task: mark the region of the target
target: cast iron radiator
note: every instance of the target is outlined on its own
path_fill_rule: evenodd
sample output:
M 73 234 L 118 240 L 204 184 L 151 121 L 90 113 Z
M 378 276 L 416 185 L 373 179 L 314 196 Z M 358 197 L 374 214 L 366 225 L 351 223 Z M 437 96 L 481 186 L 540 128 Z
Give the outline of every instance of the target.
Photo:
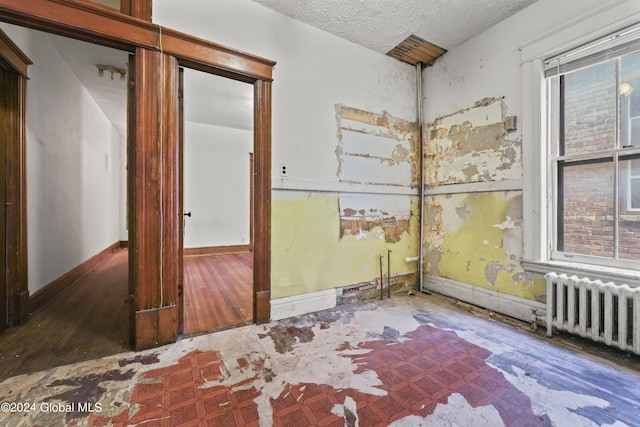
M 640 355 L 640 288 L 633 288 L 625 284 L 619 285 L 612 282 L 606 282 L 551 272 L 545 275 L 547 290 L 547 336 L 551 336 L 553 327 L 565 331 L 634 353 Z

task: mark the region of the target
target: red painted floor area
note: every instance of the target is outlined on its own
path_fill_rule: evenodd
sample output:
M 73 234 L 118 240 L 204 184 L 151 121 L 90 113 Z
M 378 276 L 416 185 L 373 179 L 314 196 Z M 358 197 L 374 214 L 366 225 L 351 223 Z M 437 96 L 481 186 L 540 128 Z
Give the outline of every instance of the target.
M 640 418 L 640 378 L 637 370 L 621 369 L 615 359 L 629 356 L 613 352 L 604 353 L 609 363 L 554 345 L 543 336 L 445 306 L 442 299 L 420 296 L 351 305 L 263 325 L 254 325 L 187 339 L 168 346 L 137 353 L 128 353 L 8 379 L 0 383 L 0 402 L 34 402 L 34 410 L 0 412 L 0 425 L 23 426 L 260 426 L 292 427 L 323 426 L 431 426 L 585 426 L 635 426 Z M 61 405 L 62 410 L 46 411 L 47 405 Z
M 503 375 L 485 363 L 488 351 L 459 338 L 455 334 L 424 325 L 405 336 L 406 341 L 398 342 L 378 340 L 364 342 L 358 347 L 372 350 L 364 356 L 353 357 L 355 375 L 366 370 L 374 370 L 383 383 L 380 388 L 388 394 L 381 396 L 373 396 L 350 389 L 336 389 L 328 385 L 314 384 L 297 384 L 288 386 L 277 399 L 271 400 L 274 426 L 345 426 L 345 416 L 338 416 L 333 412 L 335 405 L 343 405 L 347 396 L 356 401 L 359 426 L 384 426 L 410 415 L 425 417 L 434 411 L 437 404 L 445 404 L 452 393 L 460 393 L 474 407 L 492 405 L 497 409 L 505 424 L 511 426 L 544 426 L 551 425 L 547 417 L 537 417 L 532 413 L 530 399 L 506 381 Z M 109 418 L 93 417 L 90 422 L 96 426 L 154 425 L 165 426 L 214 425 L 219 426 L 259 426 L 258 408 L 254 401 L 259 392 L 254 386 L 244 390 L 238 388 L 242 385 L 202 387 L 205 383 L 214 383 L 220 380 L 225 366 L 218 353 L 195 351 L 180 359 L 178 364 L 144 373 L 144 383 L 135 384 L 130 403 L 139 405 L 139 410 L 133 415 L 127 409 L 121 414 Z M 249 366 L 247 359 L 239 359 L 233 369 L 252 369 L 259 373 L 260 366 Z M 344 346 L 333 351 L 343 351 Z
M 179 360 L 178 364 L 146 372 L 143 377 L 144 382 L 135 385 L 130 402 L 140 408 L 133 414 L 128 408 L 118 415 L 106 418 L 93 415 L 90 419 L 91 426 L 127 426 L 134 425 L 181 426 L 204 425 L 231 426 L 259 426 L 257 408 L 254 400 L 258 393 L 254 387 L 244 390 L 234 390 L 239 384 L 232 387 L 217 386 L 201 388 L 205 382 L 216 382 L 220 380 L 224 363 L 217 352 L 206 352 L 194 351 Z M 246 360 L 239 360 L 238 369 L 245 364 Z

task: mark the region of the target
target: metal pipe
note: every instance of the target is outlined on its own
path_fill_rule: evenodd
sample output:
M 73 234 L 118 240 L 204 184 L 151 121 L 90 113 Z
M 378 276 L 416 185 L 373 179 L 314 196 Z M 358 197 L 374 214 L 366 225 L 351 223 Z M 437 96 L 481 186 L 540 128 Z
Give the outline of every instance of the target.
M 430 295 L 432 292 L 424 288 L 424 273 L 423 269 L 424 261 L 424 243 L 425 199 L 424 195 L 425 179 L 425 175 L 424 170 L 425 166 L 424 157 L 425 153 L 424 144 L 424 109 L 423 94 L 422 71 L 422 62 L 417 62 L 416 67 L 417 99 L 418 119 L 418 128 L 420 151 L 420 186 L 419 190 L 420 202 L 420 223 L 419 228 L 420 232 L 419 245 L 418 274 L 418 286 L 420 291 L 426 294 Z
M 383 298 L 383 275 L 382 264 L 382 260 L 384 256 L 381 253 L 379 256 L 380 274 L 380 291 L 381 289 L 380 297 L 381 301 Z
M 387 297 L 390 298 L 390 289 L 391 285 L 390 280 L 390 257 L 392 250 L 390 249 L 388 249 L 387 262 L 387 282 L 388 288 Z

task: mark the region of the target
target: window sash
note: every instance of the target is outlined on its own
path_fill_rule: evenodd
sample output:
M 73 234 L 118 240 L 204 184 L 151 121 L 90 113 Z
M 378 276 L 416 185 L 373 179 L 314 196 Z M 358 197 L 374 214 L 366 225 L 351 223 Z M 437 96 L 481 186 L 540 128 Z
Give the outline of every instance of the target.
M 599 54 L 584 55 L 579 58 L 564 62 L 557 58 L 545 62 L 545 68 L 555 60 L 556 66 L 552 71 L 550 67 L 546 71 L 548 140 L 550 144 L 549 175 L 548 179 L 551 184 L 550 198 L 551 206 L 550 224 L 548 237 L 550 258 L 557 261 L 575 262 L 612 267 L 639 269 L 640 262 L 628 259 L 621 259 L 619 255 L 619 224 L 622 214 L 640 212 L 640 209 L 630 209 L 630 196 L 631 180 L 640 178 L 624 172 L 619 163 L 621 159 L 640 154 L 640 147 L 621 146 L 619 131 L 620 121 L 620 97 L 619 90 L 620 66 L 617 67 L 616 100 L 616 148 L 585 153 L 575 153 L 568 155 L 560 155 L 561 138 L 564 126 L 562 122 L 563 112 L 563 102 L 561 90 L 561 76 L 584 67 L 611 60 L 640 50 L 640 39 L 628 41 L 615 50 L 609 47 L 607 51 Z M 607 160 L 613 162 L 614 173 L 613 198 L 613 240 L 614 248 L 612 257 L 590 255 L 558 250 L 559 227 L 562 222 L 559 216 L 560 170 L 562 165 L 592 161 Z M 625 195 L 621 195 L 619 185 L 623 178 Z M 623 196 L 624 206 L 619 205 Z M 640 37 L 640 31 L 633 36 Z M 640 30 L 639 24 L 636 29 Z
M 544 62 L 544 74 L 547 78 L 564 74 L 602 62 L 631 53 L 640 49 L 640 23 L 626 28 L 594 41 L 588 43 L 563 53 L 547 59 Z

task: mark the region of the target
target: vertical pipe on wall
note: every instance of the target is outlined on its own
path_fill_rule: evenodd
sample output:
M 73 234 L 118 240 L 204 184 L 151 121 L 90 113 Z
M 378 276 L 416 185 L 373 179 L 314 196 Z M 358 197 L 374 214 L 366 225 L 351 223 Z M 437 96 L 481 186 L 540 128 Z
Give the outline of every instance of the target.
M 390 281 L 390 259 L 392 251 L 391 249 L 388 249 L 387 260 L 387 296 L 389 299 L 391 294 L 390 291 L 391 284 Z
M 384 277 L 383 274 L 383 270 L 382 261 L 384 257 L 381 253 L 379 256 L 380 277 L 380 298 L 382 301 L 383 297 L 383 281 Z
M 416 65 L 417 103 L 418 117 L 418 130 L 420 150 L 420 159 L 419 163 L 420 171 L 420 186 L 419 190 L 420 202 L 419 249 L 418 272 L 418 287 L 420 291 L 426 294 L 431 294 L 431 292 L 424 288 L 423 280 L 424 272 L 424 243 L 425 199 L 424 195 L 425 179 L 425 175 L 424 170 L 425 166 L 424 157 L 425 152 L 424 147 L 424 113 L 423 109 L 424 105 L 423 98 L 422 62 L 418 62 Z

